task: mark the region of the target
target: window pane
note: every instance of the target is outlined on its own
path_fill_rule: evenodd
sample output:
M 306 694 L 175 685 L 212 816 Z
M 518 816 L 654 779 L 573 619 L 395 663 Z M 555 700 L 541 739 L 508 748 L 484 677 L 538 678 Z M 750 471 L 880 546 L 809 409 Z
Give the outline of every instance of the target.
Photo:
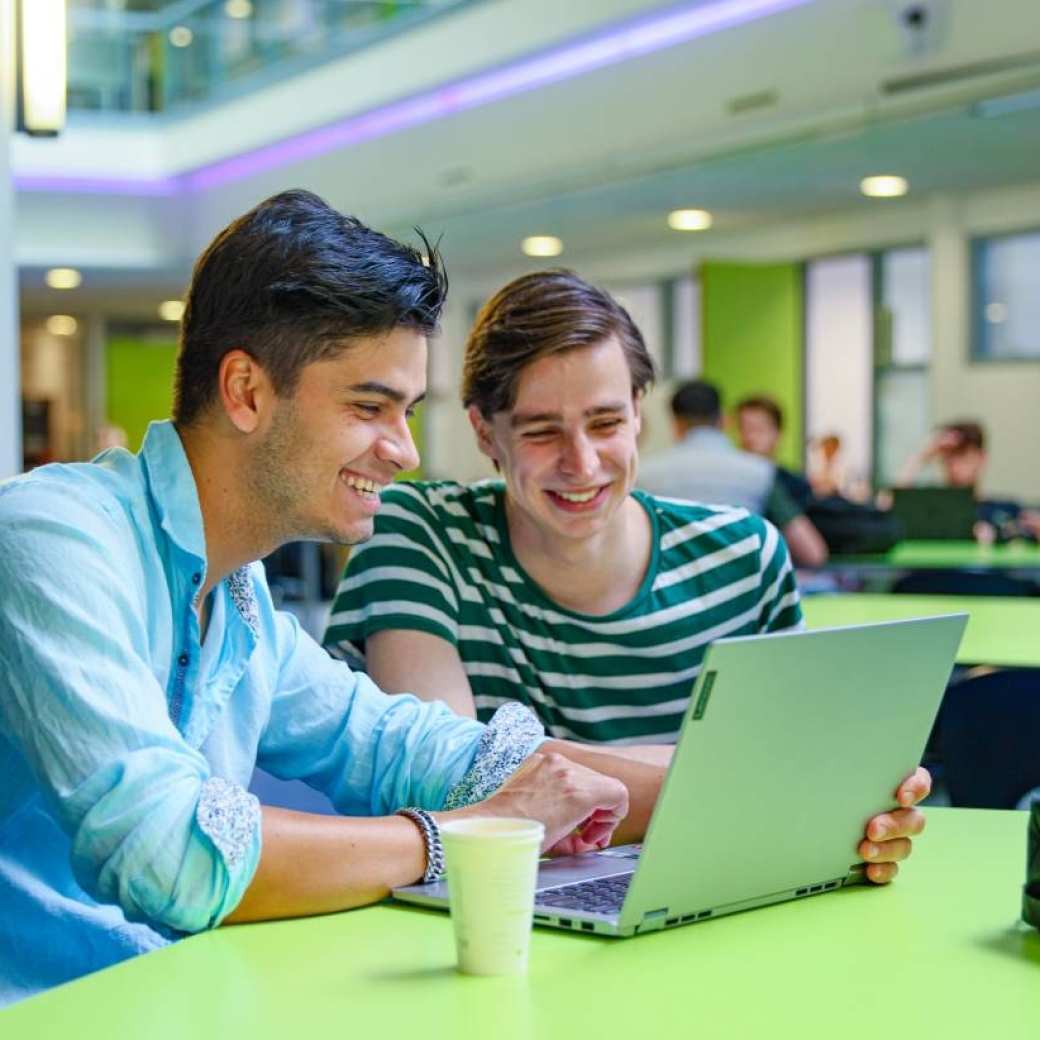
M 974 301 L 976 338 L 975 355 L 989 358 L 1025 358 L 1040 359 L 1040 231 L 1026 234 L 979 240 L 974 251 L 976 283 Z
M 927 364 L 931 353 L 930 270 L 930 256 L 926 248 L 915 247 L 886 251 L 880 255 L 881 275 L 881 302 L 886 311 L 890 325 L 891 349 L 890 363 L 897 366 Z
M 811 260 L 806 266 L 805 320 L 806 432 L 811 439 L 833 434 L 840 436 L 843 461 L 851 478 L 861 479 L 871 472 L 871 422 L 873 306 L 870 258 L 865 253 Z
M 877 425 L 877 466 L 876 481 L 878 486 L 892 486 L 905 460 L 923 444 L 931 429 L 928 393 L 928 369 L 889 369 L 878 372 L 876 387 Z

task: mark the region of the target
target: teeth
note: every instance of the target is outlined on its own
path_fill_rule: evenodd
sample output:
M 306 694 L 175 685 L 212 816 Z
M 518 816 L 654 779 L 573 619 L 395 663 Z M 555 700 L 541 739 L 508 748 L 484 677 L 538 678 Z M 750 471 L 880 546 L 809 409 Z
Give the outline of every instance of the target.
M 352 476 L 347 476 L 345 482 L 347 485 L 367 494 L 378 494 L 383 487 L 368 479 Z
M 557 493 L 560 497 L 568 501 L 578 503 L 582 503 L 590 501 L 596 494 L 597 490 L 595 489 L 587 492 L 576 493 L 559 491 Z

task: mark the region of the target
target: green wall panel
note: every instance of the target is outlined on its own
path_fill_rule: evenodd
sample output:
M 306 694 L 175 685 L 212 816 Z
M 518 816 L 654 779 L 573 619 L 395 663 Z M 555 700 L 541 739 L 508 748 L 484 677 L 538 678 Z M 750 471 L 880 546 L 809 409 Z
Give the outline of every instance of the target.
M 157 342 L 118 338 L 109 341 L 106 348 L 106 420 L 126 430 L 128 449 L 138 451 L 149 421 L 168 418 L 171 414 L 173 395 L 173 377 L 177 347 L 175 342 Z
M 704 378 L 716 384 L 722 392 L 727 412 L 745 395 L 765 393 L 775 398 L 784 411 L 785 425 L 778 460 L 795 469 L 803 468 L 803 281 L 801 264 L 740 264 L 725 262 L 705 262 L 699 267 L 702 296 L 702 357 Z

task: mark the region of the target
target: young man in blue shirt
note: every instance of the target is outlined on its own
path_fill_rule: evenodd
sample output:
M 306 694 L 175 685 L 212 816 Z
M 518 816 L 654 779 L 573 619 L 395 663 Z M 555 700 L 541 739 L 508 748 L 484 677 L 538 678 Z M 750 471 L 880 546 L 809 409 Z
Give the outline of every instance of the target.
M 584 751 L 545 739 L 532 716 L 512 706 L 486 726 L 414 697 L 385 697 L 370 680 L 329 657 L 288 615 L 275 611 L 259 559 L 286 541 L 309 538 L 351 544 L 369 537 L 381 487 L 418 462 L 406 420 L 425 390 L 426 338 L 435 327 L 447 285 L 435 249 L 423 256 L 335 212 L 307 192 L 287 192 L 266 201 L 222 231 L 196 263 L 182 326 L 173 423 L 153 423 L 138 456 L 116 448 L 88 464 L 48 466 L 0 486 L 0 1005 L 219 923 L 327 912 L 378 900 L 394 885 L 416 881 L 436 865 L 438 823 L 446 813 L 528 816 L 546 824 L 547 848 L 581 851 L 642 833 L 660 782 L 660 769 L 597 756 L 597 772 L 580 764 Z M 245 788 L 256 763 L 279 777 L 301 779 L 326 793 L 343 816 L 321 817 L 260 806 Z

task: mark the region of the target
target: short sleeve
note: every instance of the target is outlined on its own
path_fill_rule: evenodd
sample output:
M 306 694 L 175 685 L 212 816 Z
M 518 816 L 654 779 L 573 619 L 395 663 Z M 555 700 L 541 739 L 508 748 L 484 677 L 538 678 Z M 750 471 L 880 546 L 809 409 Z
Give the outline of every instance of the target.
M 777 527 L 782 529 L 789 523 L 803 513 L 803 509 L 796 503 L 784 485 L 778 474 L 775 475 L 763 508 L 764 516 Z
M 461 579 L 435 510 L 418 486 L 398 485 L 384 492 L 382 507 L 376 517 L 373 537 L 352 552 L 335 598 L 323 642 L 328 651 L 354 665 L 363 667 L 366 639 L 375 632 L 390 629 L 424 631 L 457 645 L 459 637 L 459 606 Z

